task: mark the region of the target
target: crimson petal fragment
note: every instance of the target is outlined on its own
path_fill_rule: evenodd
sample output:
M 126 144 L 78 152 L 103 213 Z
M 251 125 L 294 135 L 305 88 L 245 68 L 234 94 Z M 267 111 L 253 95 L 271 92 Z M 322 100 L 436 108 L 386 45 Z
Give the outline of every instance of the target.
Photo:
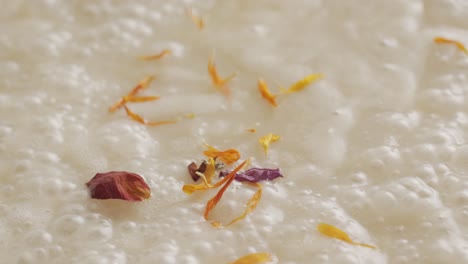
M 89 181 L 86 184 L 90 191 L 91 197 L 95 199 L 120 199 L 130 201 L 141 201 L 150 197 L 151 191 L 149 187 L 142 177 L 137 174 L 123 171 L 113 171 L 105 173 L 98 173 Z
M 275 169 L 261 168 L 252 168 L 240 173 L 236 173 L 235 180 L 242 182 L 250 182 L 255 183 L 261 181 L 266 181 L 264 180 L 270 181 L 283 176 L 280 171 L 279 168 Z M 219 177 L 223 177 L 229 174 L 230 173 L 226 171 L 222 171 L 219 173 Z

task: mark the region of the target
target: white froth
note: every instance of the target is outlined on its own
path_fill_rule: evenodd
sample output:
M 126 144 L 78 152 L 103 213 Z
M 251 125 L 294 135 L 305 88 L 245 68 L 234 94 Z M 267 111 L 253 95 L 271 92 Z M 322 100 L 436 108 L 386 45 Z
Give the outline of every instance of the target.
M 468 56 L 453 46 L 432 43 L 433 36 L 448 36 L 468 44 L 468 5 L 462 1 L 421 0 L 377 1 L 264 0 L 252 1 L 183 1 L 134 3 L 102 0 L 91 2 L 37 0 L 33 1 L 4 1 L 0 10 L 0 108 L 0 254 L 2 263 L 68 263 L 91 264 L 162 263 L 227 263 L 248 253 L 271 252 L 275 263 L 370 263 L 468 263 L 468 157 L 467 136 Z M 236 148 L 257 167 L 280 167 L 285 177 L 263 185 L 263 197 L 257 208 L 245 219 L 228 228 L 216 229 L 203 219 L 206 201 L 216 192 L 209 191 L 188 196 L 181 191 L 182 185 L 191 182 L 185 167 L 192 161 L 201 161 L 205 143 L 224 149 Z M 138 203 L 90 199 L 85 183 L 97 173 L 124 169 L 143 175 L 152 190 L 151 199 Z M 123 111 L 108 113 L 106 109 L 150 73 L 157 78 L 143 94 L 161 96 L 161 100 L 131 106 L 133 110 L 149 120 L 176 118 L 179 123 L 157 127 L 147 127 L 128 119 Z M 242 213 L 255 188 L 234 182 L 210 217 L 225 223 Z M 274 109 L 258 95 L 256 78 L 266 79 L 272 92 L 317 71 L 326 77 L 301 92 L 277 99 L 280 105 Z M 227 100 L 211 86 L 206 67 L 209 55 L 213 52 L 220 75 L 239 74 L 229 85 L 232 90 L 231 101 Z M 331 223 L 346 231 L 355 241 L 378 246 L 376 250 L 357 246 L 323 236 L 315 229 L 319 222 Z M 266 157 L 257 139 L 270 132 L 281 135 L 281 140 L 272 144 Z M 200 32 L 185 14 L 186 5 L 193 5 L 193 12 L 205 18 L 207 27 Z M 135 60 L 138 56 L 155 54 L 168 47 L 173 53 L 159 61 L 145 62 Z M 255 135 L 245 131 L 256 127 Z

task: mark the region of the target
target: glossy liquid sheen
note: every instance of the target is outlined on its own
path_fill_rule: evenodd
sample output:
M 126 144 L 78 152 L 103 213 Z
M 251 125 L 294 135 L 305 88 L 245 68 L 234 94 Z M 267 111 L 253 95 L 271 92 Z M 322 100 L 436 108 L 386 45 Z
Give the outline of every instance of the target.
M 426 263 L 468 263 L 468 157 L 467 136 L 468 56 L 452 45 L 433 43 L 434 36 L 453 38 L 468 45 L 468 6 L 464 1 L 350 0 L 148 1 L 144 4 L 131 1 L 7 1 L 2 2 L 0 17 L 0 244 L 1 263 L 116 263 L 227 263 L 252 252 L 270 252 L 275 263 Z M 257 208 L 245 219 L 228 228 L 216 229 L 203 219 L 205 204 L 216 192 L 210 191 L 188 195 L 180 191 L 183 185 L 192 182 L 186 167 L 192 161 L 201 162 L 204 142 L 222 149 L 237 148 L 243 160 L 251 156 L 253 167 L 281 168 L 284 178 L 263 184 L 263 196 Z M 85 183 L 97 173 L 123 169 L 142 175 L 153 190 L 151 198 L 143 202 L 90 199 Z M 130 120 L 122 110 L 110 114 L 106 109 L 150 73 L 157 77 L 144 94 L 162 96 L 159 101 L 128 105 L 148 120 L 181 119 L 177 124 L 149 127 Z M 234 182 L 209 218 L 227 222 L 240 214 L 256 188 Z M 301 91 L 279 99 L 275 109 L 261 97 L 256 85 L 261 76 L 275 93 L 309 74 L 323 72 L 325 78 Z M 207 70 L 208 58 L 214 49 L 219 75 L 239 74 L 229 85 L 232 91 L 231 102 L 211 85 Z M 354 241 L 375 245 L 377 250 L 358 246 L 321 235 L 315 228 L 322 221 L 344 229 Z M 270 132 L 280 135 L 282 139 L 272 144 L 267 156 L 257 139 Z M 185 8 L 189 6 L 206 21 L 206 27 L 200 31 L 186 15 Z M 158 61 L 142 62 L 135 57 L 157 53 L 164 49 L 172 49 L 172 54 Z M 184 117 L 190 113 L 196 116 L 192 119 Z M 256 127 L 257 133 L 245 132 Z

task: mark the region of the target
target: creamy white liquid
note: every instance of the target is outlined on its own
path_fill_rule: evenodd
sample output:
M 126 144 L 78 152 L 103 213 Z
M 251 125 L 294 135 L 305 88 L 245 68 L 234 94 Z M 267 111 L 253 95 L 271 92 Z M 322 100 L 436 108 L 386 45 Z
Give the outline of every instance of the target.
M 454 38 L 468 45 L 468 6 L 465 1 L 307 0 L 169 1 L 23 1 L 5 0 L 0 8 L 0 263 L 168 263 L 227 263 L 251 252 L 270 252 L 274 257 L 274 263 L 412 263 L 468 263 L 468 158 L 467 136 L 468 56 L 452 45 L 434 44 L 433 37 L 440 36 Z M 252 166 L 282 169 L 285 178 L 263 184 L 264 192 L 259 205 L 247 218 L 228 228 L 216 229 L 203 219 L 205 204 L 216 192 L 195 193 L 189 196 L 181 191 L 182 185 L 192 182 L 185 166 L 203 158 L 204 142 L 222 149 L 235 148 L 241 152 L 243 160 L 252 156 Z M 115 200 L 92 200 L 84 183 L 97 173 L 124 169 L 143 175 L 152 189 L 152 198 L 137 204 Z M 160 120 L 195 113 L 195 119 L 182 119 L 178 124 L 155 127 L 144 126 L 127 118 L 123 110 L 110 114 L 107 109 L 148 74 L 156 74 L 156 80 L 144 94 L 162 96 L 160 101 L 131 105 L 132 109 L 150 120 Z M 309 74 L 322 72 L 326 78 L 302 91 L 279 100 L 279 107 L 273 109 L 258 93 L 256 83 L 259 77 L 265 78 L 273 91 L 278 91 L 277 84 L 287 86 Z M 234 182 L 209 218 L 226 222 L 240 214 L 256 189 Z M 214 49 L 219 75 L 239 74 L 230 84 L 233 93 L 231 104 L 212 86 L 207 71 L 208 57 Z M 356 241 L 377 246 L 376 250 L 349 244 L 320 234 L 315 228 L 319 222 L 330 223 L 344 230 Z M 257 138 L 271 132 L 281 135 L 281 140 L 271 144 L 268 156 L 264 154 Z M 188 5 L 206 20 L 206 28 L 200 32 L 184 12 Z M 136 56 L 156 54 L 166 47 L 174 52 L 160 61 L 144 62 L 136 60 Z M 257 128 L 256 134 L 245 132 L 249 128 Z

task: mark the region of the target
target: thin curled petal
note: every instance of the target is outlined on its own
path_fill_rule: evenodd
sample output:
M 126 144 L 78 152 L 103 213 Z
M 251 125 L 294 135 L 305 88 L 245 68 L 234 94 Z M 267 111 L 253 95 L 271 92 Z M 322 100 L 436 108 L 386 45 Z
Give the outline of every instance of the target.
M 435 37 L 434 40 L 435 43 L 442 44 L 451 44 L 456 45 L 458 49 L 462 51 L 466 54 L 468 55 L 468 51 L 462 43 L 458 41 L 442 37 Z
M 280 90 L 282 94 L 289 94 L 300 91 L 304 89 L 309 85 L 312 83 L 321 79 L 324 77 L 323 74 L 319 73 L 315 74 L 311 74 L 300 80 L 292 85 L 287 89 L 285 89 L 281 88 Z
M 128 116 L 133 120 L 145 125 L 152 126 L 156 126 L 168 124 L 172 124 L 177 122 L 177 120 L 171 120 L 153 121 L 148 121 L 144 119 L 144 118 L 137 114 L 132 111 L 124 104 L 124 108 Z
M 268 253 L 254 253 L 243 256 L 235 261 L 230 263 L 231 264 L 258 264 L 267 262 L 272 261 L 271 255 Z
M 148 61 L 154 60 L 158 60 L 164 57 L 164 56 L 172 54 L 171 50 L 167 49 L 165 49 L 160 52 L 160 53 L 152 55 L 146 56 L 142 56 L 138 57 L 139 60 Z
M 207 203 L 204 215 L 205 220 L 208 220 L 208 216 L 209 214 L 214 208 L 222 197 L 224 193 L 229 186 L 233 181 L 235 178 L 237 172 L 246 164 L 248 160 L 245 160 L 228 175 L 222 180 L 213 186 L 219 186 L 221 182 L 225 184 L 224 185 L 213 198 L 210 199 Z
M 317 230 L 323 234 L 329 237 L 341 240 L 351 244 L 370 248 L 375 249 L 376 249 L 376 247 L 372 245 L 361 243 L 355 242 L 351 239 L 347 233 L 340 229 L 334 226 L 324 223 L 319 223 L 317 226 Z
M 247 206 L 245 210 L 241 215 L 234 219 L 225 226 L 229 226 L 243 219 L 256 208 L 262 196 L 262 188 L 260 184 L 256 183 L 255 183 L 251 185 L 253 185 L 257 187 L 258 189 L 247 203 Z
M 123 101 L 124 99 L 125 103 L 129 102 L 136 103 L 142 102 L 146 102 L 158 100 L 161 98 L 158 96 L 124 96 Z
M 258 86 L 259 92 L 260 92 L 262 97 L 268 101 L 272 106 L 276 107 L 277 105 L 276 99 L 277 95 L 273 95 L 270 91 L 266 83 L 263 79 L 258 79 Z

